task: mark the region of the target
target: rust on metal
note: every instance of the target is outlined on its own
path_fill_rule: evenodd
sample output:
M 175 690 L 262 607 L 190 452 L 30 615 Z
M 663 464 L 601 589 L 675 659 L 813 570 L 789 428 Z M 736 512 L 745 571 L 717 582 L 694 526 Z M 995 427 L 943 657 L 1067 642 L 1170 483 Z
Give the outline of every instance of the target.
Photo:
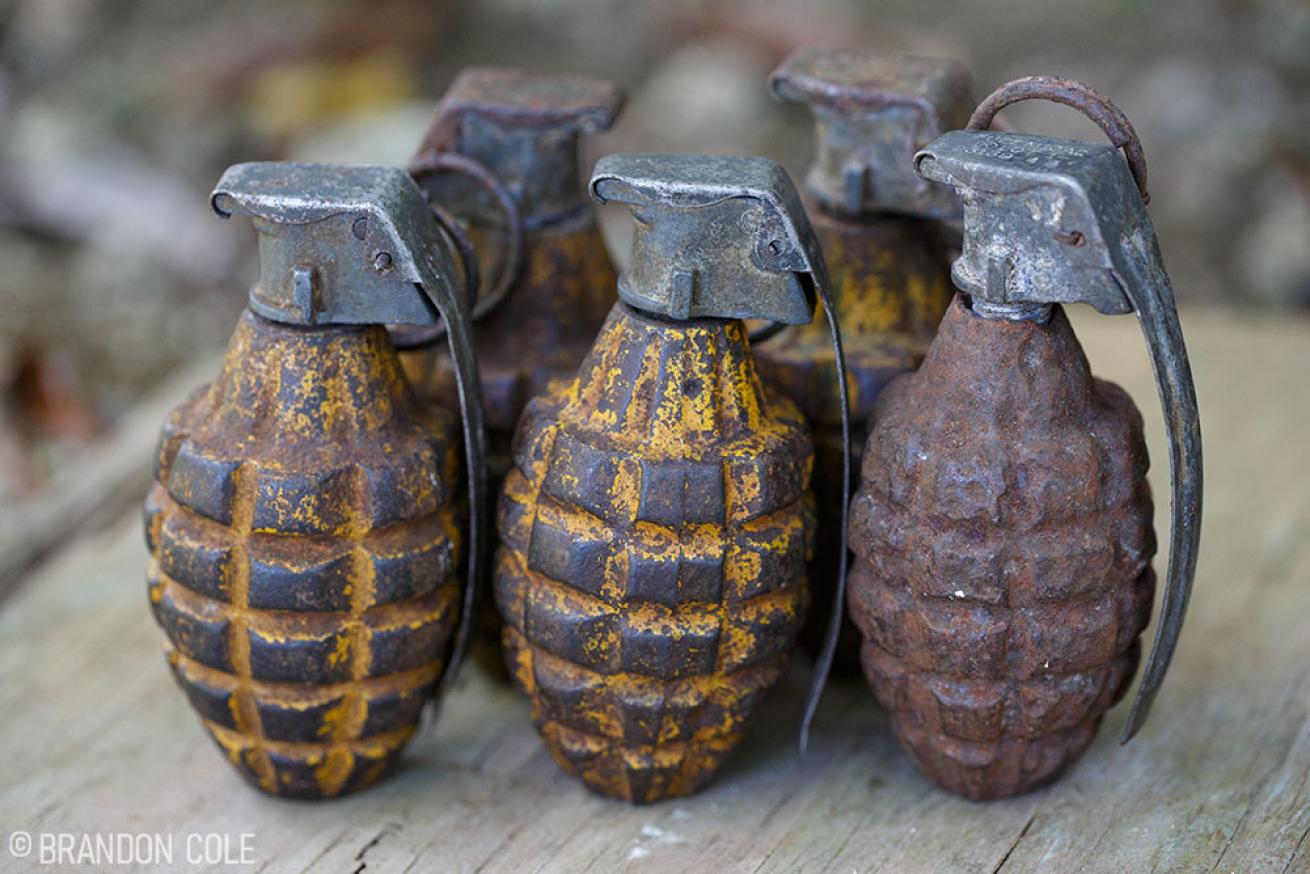
M 523 415 L 498 514 L 502 543 L 496 566 L 496 600 L 505 620 L 504 647 L 517 684 L 532 697 L 534 720 L 557 763 L 598 793 L 640 804 L 694 792 L 708 783 L 743 737 L 765 694 L 780 681 L 809 600 L 804 568 L 813 547 L 812 443 L 797 407 L 758 379 L 743 318 L 757 317 L 796 323 L 809 322 L 816 297 L 827 300 L 827 271 L 791 180 L 776 163 L 759 158 L 671 155 L 610 155 L 599 161 L 590 183 L 594 198 L 629 205 L 638 223 L 631 264 L 618 282 L 619 300 L 576 378 L 531 401 Z M 831 336 L 841 374 L 840 335 L 834 323 Z
M 990 128 L 996 116 L 1003 108 L 1018 102 L 1034 99 L 1048 100 L 1074 108 L 1100 127 L 1115 148 L 1122 149 L 1143 201 L 1149 204 L 1150 198 L 1147 186 L 1147 171 L 1143 147 L 1133 126 L 1124 113 L 1102 94 L 1084 83 L 1075 80 L 1050 76 L 1029 76 L 1010 81 L 997 89 L 978 105 L 971 116 L 965 129 L 971 131 L 982 131 Z
M 453 679 L 469 641 L 479 578 L 485 492 L 482 415 L 476 364 L 472 358 L 466 287 L 461 291 L 455 241 L 436 219 L 412 178 L 396 168 L 275 162 L 241 164 L 228 168 L 210 198 L 219 216 L 249 215 L 260 233 L 260 275 L 228 348 L 221 375 L 171 414 L 162 432 L 146 509 L 149 600 L 171 643 L 168 657 L 176 678 L 216 743 L 246 778 L 267 794 L 322 799 L 362 789 L 380 778 L 412 735 L 425 705 Z M 443 319 L 460 386 L 461 415 L 416 401 L 383 323 L 430 325 Z
M 1125 392 L 1094 376 L 1062 312 L 1057 306 L 1049 323 L 986 319 L 972 312 L 962 296 L 953 304 L 921 369 L 892 383 L 877 402 L 851 519 L 851 544 L 857 556 L 849 584 L 849 608 L 864 637 L 864 669 L 901 745 L 924 773 L 951 791 L 979 800 L 1025 793 L 1052 780 L 1087 748 L 1103 715 L 1127 690 L 1139 659 L 1139 635 L 1149 620 L 1155 578 L 1149 562 L 1156 549 L 1141 416 Z
M 172 414 L 161 435 L 146 516 L 150 602 L 170 641 L 169 663 L 208 732 L 245 777 L 266 793 L 315 799 L 356 791 L 376 781 L 400 753 L 437 685 L 459 621 L 466 507 L 461 482 L 459 420 L 445 409 L 416 407 L 384 328 L 344 326 L 306 329 L 271 322 L 247 311 L 238 325 L 219 378 Z
M 713 319 L 673 323 L 618 304 L 576 379 L 533 401 L 525 413 L 498 514 L 502 545 L 496 564 L 496 598 L 506 622 L 503 641 L 516 684 L 531 696 L 535 722 L 558 765 L 603 795 L 640 803 L 696 792 L 710 780 L 739 741 L 765 693 L 779 682 L 807 604 L 804 569 L 813 536 L 812 454 L 803 419 L 791 403 L 762 386 L 754 370 L 743 323 Z
M 555 381 L 572 379 L 613 304 L 617 277 L 580 176 L 582 136 L 609 128 L 623 103 L 622 92 L 611 83 L 587 77 L 498 68 L 469 68 L 460 73 L 442 100 L 410 169 L 433 201 L 441 203 L 461 218 L 475 243 L 484 275 L 499 278 L 477 307 L 476 347 L 488 427 L 488 480 L 496 494 L 509 467 L 512 436 L 527 400 L 546 391 Z M 449 356 L 440 350 L 409 352 L 401 357 L 406 371 L 423 396 L 453 403 L 455 386 Z M 500 619 L 488 597 L 480 616 L 475 657 L 493 676 L 506 677 L 500 649 Z M 495 186 L 467 184 L 467 174 L 436 172 L 453 161 L 476 164 L 497 181 Z M 488 191 L 504 191 L 512 200 L 514 219 L 497 198 L 488 199 Z M 521 261 L 511 269 L 506 262 L 521 245 Z
M 956 187 L 966 205 L 962 249 L 951 271 L 957 287 L 969 295 L 974 312 L 992 319 L 1046 321 L 1054 304 L 1087 303 L 1103 314 L 1136 314 L 1154 371 L 1170 454 L 1171 529 L 1169 558 L 1155 639 L 1120 740 L 1127 743 L 1144 724 L 1168 669 L 1182 629 L 1199 552 L 1203 488 L 1202 440 L 1196 394 L 1170 282 L 1146 205 L 1145 162 L 1132 128 L 1107 99 L 1084 85 L 1046 77 L 1031 77 L 1000 86 L 983 107 L 999 107 L 1014 99 L 1043 98 L 1070 105 L 1094 118 L 1104 118 L 1111 145 L 982 130 L 959 131 L 944 135 L 915 156 L 919 174 Z M 980 129 L 990 117 L 986 110 L 977 116 Z M 1125 155 L 1118 154 L 1119 142 L 1126 142 Z
M 949 273 L 949 248 L 936 217 L 959 211 L 950 187 L 918 179 L 911 160 L 915 151 L 942 132 L 962 126 L 970 110 L 970 74 L 954 60 L 800 48 L 770 76 L 777 96 L 809 105 L 816 118 L 816 159 L 806 178 L 812 219 L 830 272 L 835 313 L 842 328 L 852 412 L 852 441 L 856 466 L 866 438 L 865 425 L 879 392 L 894 376 L 916 369 L 953 294 Z M 755 347 L 761 376 L 798 404 L 813 428 L 816 451 L 815 485 L 819 518 L 815 556 L 809 573 L 816 604 L 831 603 L 844 521 L 841 510 L 842 451 L 834 359 L 823 312 L 809 324 L 789 328 Z M 832 670 L 839 677 L 859 676 L 859 634 L 850 623 L 843 624 Z M 814 610 L 801 635 L 802 646 L 817 655 L 825 637 L 827 614 Z

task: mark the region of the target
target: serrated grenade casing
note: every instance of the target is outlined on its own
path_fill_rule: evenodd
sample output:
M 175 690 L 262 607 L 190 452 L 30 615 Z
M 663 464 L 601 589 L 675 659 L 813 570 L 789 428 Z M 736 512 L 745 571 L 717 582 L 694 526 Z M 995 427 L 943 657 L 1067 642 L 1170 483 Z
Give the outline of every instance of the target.
M 495 566 L 496 599 L 505 623 L 503 648 L 516 682 L 531 697 L 534 721 L 558 764 L 599 794 L 640 803 L 691 793 L 706 785 L 741 739 L 763 696 L 780 681 L 808 602 L 804 568 L 813 539 L 812 450 L 808 429 L 796 406 L 759 381 L 742 318 L 763 317 L 793 324 L 810 321 L 815 277 L 823 266 L 789 179 L 777 165 L 762 159 L 620 155 L 598 161 L 591 185 L 596 199 L 629 204 L 639 220 L 632 265 L 619 280 L 619 299 L 575 379 L 532 400 L 521 421 L 498 515 L 502 543 Z
M 428 212 L 422 194 L 403 172 L 386 168 L 250 163 L 229 168 L 212 197 L 216 212 L 251 215 L 261 233 L 261 274 L 230 343 L 221 374 L 171 414 L 161 433 L 146 511 L 150 601 L 169 639 L 168 662 L 206 729 L 244 777 L 267 794 L 305 798 L 330 797 L 364 788 L 382 776 L 414 731 L 423 707 L 458 662 L 457 636 L 468 601 L 463 579 L 480 534 L 468 519 L 485 504 L 476 473 L 464 488 L 462 450 L 473 472 L 481 465 L 480 417 L 467 406 L 463 440 L 458 412 L 417 403 L 383 323 L 431 324 L 438 314 L 457 327 L 448 334 L 467 363 L 467 314 L 449 276 L 450 243 Z M 475 372 L 464 370 L 471 405 L 477 402 Z
M 623 92 L 612 83 L 583 76 L 479 66 L 461 71 L 443 98 L 409 170 L 428 195 L 460 217 L 480 255 L 480 271 L 491 287 L 474 308 L 478 364 L 487 419 L 489 489 L 497 495 L 509 464 L 513 432 L 529 399 L 547 390 L 553 382 L 573 378 L 612 306 L 617 277 L 580 172 L 584 136 L 609 129 L 622 106 Z M 434 355 L 416 351 L 402 356 L 407 371 L 426 394 L 446 399 L 456 397 L 450 356 L 439 350 Z M 501 658 L 499 615 L 487 596 L 472 655 L 495 676 L 507 679 Z M 509 205 L 492 203 L 482 188 L 498 189 Z M 469 164 L 477 175 L 495 180 L 491 186 L 473 184 Z
M 1136 312 L 1141 322 L 1160 389 L 1171 450 L 1174 534 L 1157 640 L 1124 735 L 1126 741 L 1139 727 L 1165 672 L 1179 631 L 1195 565 L 1200 509 L 1200 436 L 1194 392 L 1172 295 L 1145 206 L 1145 172 L 1139 145 L 1126 119 L 1104 98 L 1079 83 L 1042 77 L 1011 82 L 983 101 L 966 130 L 949 133 L 926 147 L 915 160 L 924 177 L 956 187 L 964 201 L 964 245 L 952 272 L 959 291 L 920 370 L 892 382 L 875 406 L 849 529 L 856 557 L 849 583 L 849 610 L 864 636 L 863 667 L 902 747 L 924 773 L 951 791 L 980 800 L 1028 792 L 1054 779 L 1088 747 L 1106 711 L 1126 692 L 1138 664 L 1140 633 L 1149 622 L 1155 579 L 1150 563 L 1156 547 L 1142 418 L 1126 392 L 1094 377 L 1060 305 L 1083 301 L 1103 313 Z M 1000 107 L 1035 96 L 1082 108 L 1109 133 L 1113 146 L 985 130 Z
M 971 106 L 971 76 L 961 64 L 948 59 L 803 48 L 792 53 L 769 77 L 777 97 L 807 105 L 815 116 L 816 155 L 806 177 L 807 206 L 831 276 L 833 302 L 842 333 L 850 391 L 854 458 L 857 465 L 867 436 L 865 425 L 878 395 L 890 380 L 919 366 L 951 298 L 946 220 L 958 219 L 960 203 L 951 187 L 920 178 L 914 171 L 913 154 L 946 131 L 965 126 Z M 831 605 L 843 520 L 837 484 L 843 472 L 840 408 L 836 392 L 835 363 L 824 314 L 818 313 L 811 323 L 788 328 L 755 348 L 762 377 L 796 403 L 813 428 L 816 454 L 814 482 L 818 509 L 817 541 L 809 578 L 817 605 Z M 832 668 L 837 675 L 857 676 L 859 672 L 859 635 L 849 623 L 842 626 Z M 824 637 L 827 610 L 813 611 L 802 633 L 801 644 L 817 654 Z

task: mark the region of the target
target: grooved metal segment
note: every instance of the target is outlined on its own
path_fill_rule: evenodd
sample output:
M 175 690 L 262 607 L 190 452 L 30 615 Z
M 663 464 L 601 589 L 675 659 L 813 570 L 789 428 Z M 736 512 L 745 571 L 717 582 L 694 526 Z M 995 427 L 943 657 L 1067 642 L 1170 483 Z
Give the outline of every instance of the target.
M 591 209 L 569 223 L 527 230 L 524 235 L 524 263 L 503 304 L 490 311 L 477 324 L 475 335 L 478 366 L 486 416 L 488 446 L 487 467 L 490 494 L 497 495 L 510 464 L 510 449 L 516 425 L 529 398 L 545 392 L 552 382 L 572 379 L 614 302 L 617 277 Z M 407 375 L 422 396 L 431 397 L 454 410 L 459 400 L 451 360 L 444 350 L 435 347 L 401 355 Z M 479 632 L 473 654 L 490 673 L 508 683 L 500 648 L 500 621 L 489 592 L 480 600 Z M 475 225 L 469 231 L 480 248 L 494 250 L 485 229 Z
M 175 410 L 162 430 L 146 512 L 147 539 L 152 555 L 147 581 L 155 616 L 170 638 L 169 664 L 207 729 L 244 776 L 267 793 L 296 797 L 327 797 L 364 788 L 380 776 L 406 743 L 439 676 L 459 615 L 463 496 L 449 484 L 461 482 L 458 425 L 444 410 L 417 410 L 382 327 L 290 328 L 246 313 L 234 335 L 221 377 Z
M 500 508 L 496 598 L 506 625 L 503 644 L 516 681 L 532 698 L 534 718 L 556 762 L 599 793 L 640 803 L 693 792 L 707 783 L 740 740 L 759 699 L 779 681 L 806 606 L 805 564 L 813 544 L 812 451 L 806 427 L 794 405 L 759 384 L 741 322 L 708 320 L 677 324 L 652 319 L 621 304 L 615 307 L 576 379 L 532 401 L 525 412 Z
M 977 318 L 956 298 L 921 369 L 892 383 L 875 406 L 860 488 L 851 510 L 851 542 L 857 557 L 849 583 L 848 606 L 865 639 L 862 653 L 865 670 L 902 746 L 926 774 L 950 790 L 977 800 L 1027 792 L 1052 780 L 1087 748 L 1104 714 L 1124 693 L 1139 662 L 1139 635 L 1149 620 L 1155 577 L 1149 563 L 1156 549 L 1141 416 L 1119 387 L 1093 378 L 1065 317 L 1058 307 L 1049 325 Z
M 935 222 L 893 215 L 850 221 L 816 209 L 811 217 L 829 267 L 835 311 L 841 328 L 850 403 L 852 469 L 857 472 L 867 433 L 866 425 L 879 392 L 894 378 L 919 366 L 952 295 L 948 264 Z M 790 327 L 753 349 L 762 379 L 796 403 L 813 429 L 816 456 L 814 482 L 818 511 L 817 545 L 809 573 L 815 607 L 801 633 L 801 645 L 816 655 L 821 649 L 841 557 L 843 450 L 836 364 L 825 312 L 818 312 L 810 324 Z M 859 676 L 859 635 L 848 621 L 843 627 L 833 666 L 835 676 Z

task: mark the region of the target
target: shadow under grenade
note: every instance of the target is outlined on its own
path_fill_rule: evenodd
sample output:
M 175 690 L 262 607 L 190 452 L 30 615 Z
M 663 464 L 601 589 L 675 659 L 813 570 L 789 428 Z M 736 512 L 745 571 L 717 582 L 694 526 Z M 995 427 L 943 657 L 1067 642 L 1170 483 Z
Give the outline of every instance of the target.
M 1037 77 L 1004 85 L 979 106 L 966 131 L 947 133 L 916 156 L 923 177 L 956 187 L 964 202 L 964 243 L 952 273 L 959 291 L 919 372 L 894 381 L 876 404 L 849 527 L 856 558 L 850 578 L 849 608 L 864 637 L 864 669 L 902 747 L 926 775 L 950 790 L 977 800 L 1009 796 L 1049 783 L 1088 747 L 1105 713 L 1129 687 L 1139 659 L 1139 635 L 1149 621 L 1155 580 L 1150 562 L 1156 548 L 1141 415 L 1119 386 L 1095 378 L 1060 306 L 1085 302 L 1104 314 L 1136 312 L 1142 326 L 1164 409 L 1172 467 L 1172 533 L 1168 575 L 1155 644 L 1122 738 L 1127 741 L 1142 725 L 1174 651 L 1191 586 L 1199 536 L 1201 493 L 1200 433 L 1194 390 L 1170 286 L 1148 214 L 1141 147 L 1126 118 L 1103 97 L 1074 81 Z M 1107 132 L 1114 146 L 985 130 L 1000 107 L 1028 98 L 1048 98 L 1081 109 Z
M 703 156 L 613 155 L 599 160 L 590 187 L 597 201 L 629 204 L 638 222 L 631 265 L 618 280 L 619 299 L 575 379 L 532 400 L 524 412 L 499 509 L 501 542 L 495 569 L 496 600 L 505 622 L 503 647 L 516 682 L 531 698 L 534 720 L 557 763 L 599 794 L 640 803 L 695 792 L 706 785 L 741 739 L 763 696 L 780 681 L 808 602 L 805 566 L 813 542 L 812 447 L 807 426 L 797 407 L 758 379 L 743 318 L 761 318 L 794 325 L 811 321 L 816 293 L 827 297 L 823 261 L 790 179 L 778 165 L 765 159 Z M 841 372 L 840 341 L 833 323 L 832 335 Z
M 892 378 L 918 367 L 952 296 L 947 235 L 943 220 L 959 218 L 960 204 L 951 188 L 915 175 L 912 161 L 916 151 L 948 130 L 964 127 L 971 107 L 971 76 L 960 63 L 947 59 L 802 48 L 790 55 L 770 76 L 771 88 L 779 98 L 806 104 L 816 117 L 816 154 L 806 178 L 811 217 L 833 282 L 832 297 L 846 352 L 856 465 L 867 435 L 865 426 L 878 394 Z M 816 461 L 814 482 L 818 508 L 817 546 L 811 569 L 811 583 L 817 603 L 831 603 L 843 523 L 839 490 L 844 463 L 833 356 L 823 315 L 811 323 L 788 328 L 756 348 L 761 375 L 797 404 L 814 430 Z M 850 623 L 843 624 L 832 668 L 837 675 L 856 676 L 859 671 L 859 635 Z M 820 651 L 827 612 L 815 611 L 803 629 L 801 643 L 816 654 Z
M 463 289 L 456 288 L 455 249 L 408 174 L 392 168 L 256 162 L 229 167 L 211 197 L 216 213 L 251 215 L 260 235 L 261 274 L 233 336 L 220 376 L 171 414 L 161 434 L 146 511 L 150 600 L 171 645 L 167 657 L 177 679 L 214 740 L 249 781 L 269 794 L 307 798 L 329 797 L 363 788 L 377 779 L 403 748 L 439 683 L 453 675 L 463 651 L 479 566 L 480 514 L 485 506 L 481 410 Z M 454 411 L 417 404 L 383 323 L 429 325 L 442 318 L 460 376 L 464 426 Z M 461 443 L 468 474 L 468 492 L 461 487 Z

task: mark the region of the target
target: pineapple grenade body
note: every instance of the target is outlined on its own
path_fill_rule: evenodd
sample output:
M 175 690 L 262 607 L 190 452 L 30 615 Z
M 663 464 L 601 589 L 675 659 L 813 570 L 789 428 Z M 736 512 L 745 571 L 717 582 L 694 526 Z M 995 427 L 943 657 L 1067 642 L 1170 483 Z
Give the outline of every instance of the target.
M 971 77 L 959 62 L 943 59 L 804 48 L 794 51 L 770 77 L 776 96 L 808 105 L 816 117 L 816 154 L 806 179 L 809 211 L 833 282 L 832 297 L 846 353 L 856 465 L 867 437 L 865 426 L 879 394 L 892 378 L 918 367 L 952 296 L 948 234 L 942 220 L 959 218 L 960 204 L 952 188 L 920 178 L 913 170 L 913 153 L 945 131 L 962 127 L 970 112 Z M 814 480 L 818 511 L 817 546 L 809 572 L 816 604 L 831 605 L 843 520 L 838 484 L 843 481 L 841 418 L 834 377 L 835 362 L 823 313 L 809 324 L 788 328 L 757 347 L 762 377 L 799 405 L 813 429 L 816 453 Z M 859 635 L 852 624 L 843 624 L 832 667 L 838 677 L 859 675 Z M 816 609 L 803 627 L 801 643 L 814 654 L 821 650 L 827 613 Z
M 1083 301 L 1107 313 L 1136 312 L 1142 323 L 1164 399 L 1174 474 L 1174 543 L 1158 641 L 1124 739 L 1140 726 L 1172 653 L 1192 577 L 1200 513 L 1200 447 L 1194 395 L 1172 297 L 1143 204 L 1145 174 L 1131 127 L 1105 99 L 1075 82 L 1031 78 L 1006 85 L 981 105 L 969 127 L 933 142 L 917 158 L 921 174 L 959 189 L 965 202 L 965 240 L 953 274 L 960 289 L 919 372 L 896 379 L 876 403 L 849 527 L 856 558 L 849 585 L 849 608 L 862 633 L 864 669 L 901 745 L 924 773 L 951 791 L 979 800 L 1024 793 L 1052 781 L 1088 747 L 1104 715 L 1130 685 L 1139 660 L 1139 636 L 1149 621 L 1155 583 L 1150 561 L 1156 546 L 1142 417 L 1122 389 L 1094 377 L 1060 305 Z M 1097 110 L 1114 142 L 1127 145 L 1130 162 L 1109 146 L 982 130 L 1000 107 L 1019 98 L 1048 97 Z
M 574 380 L 532 400 L 522 418 L 498 514 L 502 544 L 495 565 L 497 603 L 505 621 L 504 650 L 516 682 L 532 699 L 534 721 L 558 764 L 599 794 L 640 803 L 691 793 L 706 785 L 741 739 L 765 695 L 781 680 L 808 602 L 804 567 L 813 542 L 812 449 L 808 429 L 795 406 L 759 381 L 742 319 L 756 314 L 793 323 L 810 320 L 811 310 L 795 276 L 814 270 L 807 227 L 795 228 L 799 207 L 780 168 L 762 159 L 612 155 L 598 163 L 592 186 L 597 199 L 629 203 L 639 218 L 633 265 L 620 281 L 618 302 Z M 756 266 L 740 255 L 771 241 L 789 266 Z
M 373 264 L 372 247 L 387 253 L 389 271 L 404 271 L 403 240 L 388 239 L 387 222 L 408 205 L 410 218 L 428 219 L 422 195 L 400 171 L 268 164 L 232 167 L 215 192 L 216 210 L 254 215 L 263 235 L 264 272 L 234 333 L 219 377 L 170 414 L 161 433 L 146 510 L 150 602 L 169 639 L 168 664 L 210 735 L 243 776 L 266 793 L 315 799 L 357 791 L 376 781 L 397 758 L 451 664 L 465 597 L 462 579 L 471 537 L 458 413 L 416 401 L 382 321 L 431 321 L 414 281 L 380 280 L 358 265 L 334 273 L 324 267 L 328 253 Z M 301 200 L 336 194 L 341 212 L 325 216 Z M 435 228 L 421 242 L 442 244 Z
M 487 419 L 489 489 L 496 495 L 509 467 L 512 436 L 527 401 L 575 375 L 613 304 L 617 276 L 579 173 L 583 135 L 609 129 L 623 103 L 622 91 L 609 82 L 579 76 L 497 68 L 470 68 L 460 73 L 445 96 L 409 169 L 432 199 L 447 206 L 463 220 L 480 255 L 482 276 L 494 277 L 493 286 L 475 308 L 477 356 Z M 452 404 L 456 395 L 450 355 L 438 350 L 405 353 L 406 370 L 424 394 Z M 472 656 L 494 677 L 507 679 L 500 651 L 500 616 L 489 596 L 484 599 Z M 498 226 L 486 197 L 459 169 L 471 162 L 482 168 L 513 205 L 506 212 L 516 227 Z M 500 250 L 508 253 L 497 265 L 492 258 Z

